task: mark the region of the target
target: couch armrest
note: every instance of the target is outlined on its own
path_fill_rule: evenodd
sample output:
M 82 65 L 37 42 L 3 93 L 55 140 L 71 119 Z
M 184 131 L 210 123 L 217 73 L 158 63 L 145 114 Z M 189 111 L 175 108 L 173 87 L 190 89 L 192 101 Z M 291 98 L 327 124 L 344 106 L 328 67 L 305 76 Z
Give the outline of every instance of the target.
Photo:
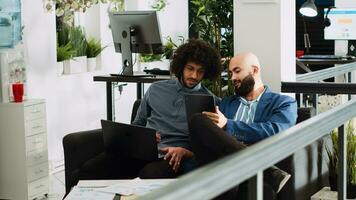
M 73 185 L 78 181 L 76 175 L 82 165 L 88 160 L 94 157 L 104 151 L 103 138 L 102 131 L 100 128 L 95 130 L 85 131 L 67 134 L 63 139 L 63 145 L 65 165 L 65 171 L 66 191 L 68 192 Z

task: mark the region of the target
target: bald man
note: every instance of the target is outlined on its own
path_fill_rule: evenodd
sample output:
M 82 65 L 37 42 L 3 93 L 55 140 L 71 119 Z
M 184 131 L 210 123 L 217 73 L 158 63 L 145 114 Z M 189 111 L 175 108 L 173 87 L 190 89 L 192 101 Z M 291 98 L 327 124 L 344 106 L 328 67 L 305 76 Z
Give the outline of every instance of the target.
M 229 64 L 229 76 L 234 85 L 235 95 L 224 98 L 216 108 L 216 113 L 204 112 L 192 117 L 189 124 L 192 145 L 195 156 L 200 165 L 204 165 L 214 161 L 222 157 L 240 150 L 251 144 L 255 143 L 280 132 L 292 126 L 296 123 L 297 113 L 297 105 L 296 100 L 291 97 L 272 92 L 263 82 L 261 78 L 261 67 L 258 58 L 253 53 L 241 53 L 232 58 Z M 275 167 L 267 169 L 268 173 L 264 172 L 264 179 L 271 187 L 274 193 L 278 193 L 289 178 L 291 176 Z M 271 194 L 263 199 L 273 199 L 276 194 Z

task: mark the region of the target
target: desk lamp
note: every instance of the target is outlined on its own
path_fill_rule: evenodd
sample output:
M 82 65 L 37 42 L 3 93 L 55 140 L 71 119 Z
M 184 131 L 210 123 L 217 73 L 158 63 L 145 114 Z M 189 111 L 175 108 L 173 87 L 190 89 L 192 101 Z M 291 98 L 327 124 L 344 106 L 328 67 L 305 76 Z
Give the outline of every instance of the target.
M 309 35 L 307 32 L 306 25 L 305 21 L 304 16 L 309 17 L 314 17 L 318 15 L 316 6 L 314 2 L 314 0 L 307 0 L 307 1 L 303 3 L 299 10 L 299 11 L 302 15 L 303 24 L 304 30 L 304 46 L 306 50 L 306 54 L 308 54 L 311 47 L 309 36 Z
M 299 10 L 300 13 L 304 16 L 310 17 L 314 17 L 317 16 L 317 8 L 314 2 L 314 0 L 308 0 L 304 3 L 303 3 Z

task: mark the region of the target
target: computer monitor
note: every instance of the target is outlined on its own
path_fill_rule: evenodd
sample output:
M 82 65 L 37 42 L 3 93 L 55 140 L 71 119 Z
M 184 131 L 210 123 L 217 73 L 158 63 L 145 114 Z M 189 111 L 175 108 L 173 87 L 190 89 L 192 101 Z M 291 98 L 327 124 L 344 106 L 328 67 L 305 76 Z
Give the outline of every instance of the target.
M 329 40 L 355 40 L 356 38 L 356 8 L 332 8 L 328 14 L 328 16 L 327 16 L 330 20 L 330 26 L 326 26 L 324 30 L 324 39 Z M 327 11 L 327 9 L 324 10 L 324 15 L 326 15 Z
M 158 54 L 163 52 L 162 42 L 158 20 L 157 16 L 156 11 L 124 11 L 120 12 L 109 12 L 109 17 L 115 49 L 116 52 L 122 52 L 122 75 L 133 75 L 133 68 L 132 53 Z

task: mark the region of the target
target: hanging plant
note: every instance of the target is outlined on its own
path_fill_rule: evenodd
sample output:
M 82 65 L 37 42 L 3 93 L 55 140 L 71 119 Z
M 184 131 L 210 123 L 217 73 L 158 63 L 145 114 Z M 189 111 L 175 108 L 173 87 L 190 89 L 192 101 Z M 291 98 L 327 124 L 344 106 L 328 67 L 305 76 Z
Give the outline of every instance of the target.
M 109 10 L 113 11 L 117 11 L 115 12 L 120 11 L 124 11 L 125 6 L 124 5 L 124 0 L 109 0 L 110 3 L 111 1 L 111 9 Z
M 151 8 L 157 11 L 161 11 L 164 10 L 164 9 L 167 5 L 167 3 L 168 5 L 167 0 L 155 0 L 151 6 Z
M 74 12 L 84 12 L 92 6 L 97 4 L 100 3 L 111 3 L 112 7 L 112 10 L 116 11 L 120 11 L 123 10 L 124 6 L 124 0 L 44 0 L 45 9 L 49 12 L 55 10 L 56 16 L 64 23 L 68 25 L 72 25 L 73 20 L 74 16 Z
M 56 14 L 57 16 L 61 16 L 66 13 L 66 11 L 72 11 L 84 12 L 93 5 L 95 5 L 99 3 L 106 3 L 111 0 L 44 0 L 46 10 L 49 11 L 53 11 L 56 7 Z
M 167 36 L 166 38 L 166 42 L 164 46 L 164 53 L 162 54 L 162 58 L 171 59 L 172 59 L 174 52 L 178 47 L 179 46 L 183 44 L 185 40 L 183 36 L 178 36 L 178 44 L 176 44 L 170 36 Z

